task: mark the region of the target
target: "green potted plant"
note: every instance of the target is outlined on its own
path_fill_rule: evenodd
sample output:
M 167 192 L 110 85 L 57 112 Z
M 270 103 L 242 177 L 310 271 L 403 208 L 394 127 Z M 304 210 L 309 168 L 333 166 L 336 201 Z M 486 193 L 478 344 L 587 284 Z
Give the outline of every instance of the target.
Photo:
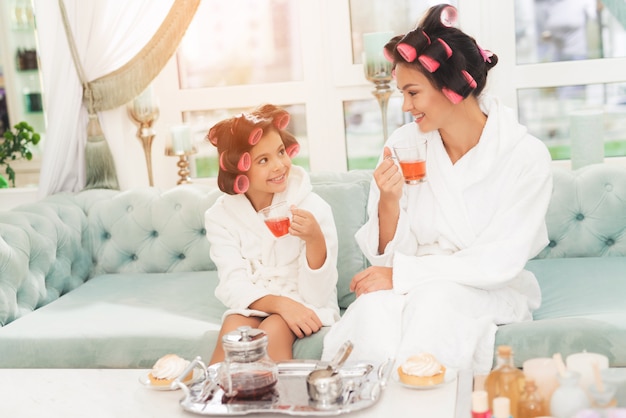
M 32 159 L 32 153 L 30 149 L 31 145 L 37 145 L 40 140 L 40 134 L 35 132 L 33 127 L 23 120 L 13 127 L 13 131 L 9 130 L 5 131 L 3 138 L 0 138 L 0 166 L 6 166 L 5 172 L 12 187 L 15 187 L 15 172 L 9 163 L 20 158 Z M 0 188 L 7 184 L 7 180 L 0 173 Z

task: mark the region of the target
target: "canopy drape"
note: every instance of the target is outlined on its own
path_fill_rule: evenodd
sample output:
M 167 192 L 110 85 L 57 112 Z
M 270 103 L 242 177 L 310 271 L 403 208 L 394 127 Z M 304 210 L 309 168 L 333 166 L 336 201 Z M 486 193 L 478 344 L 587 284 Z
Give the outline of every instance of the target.
M 62 191 L 78 191 L 85 188 L 88 168 L 85 161 L 87 143 L 88 105 L 98 115 L 106 143 L 104 148 L 110 150 L 120 188 L 124 189 L 134 186 L 132 178 L 124 176 L 124 167 L 137 162 L 126 160 L 123 126 L 127 116 L 125 104 L 143 90 L 159 72 L 172 55 L 194 14 L 200 0 L 134 0 L 130 2 L 99 0 L 62 0 L 75 45 L 75 56 L 80 62 L 87 84 L 83 86 L 73 60 L 62 18 L 60 4 L 49 0 L 34 0 L 37 16 L 39 49 L 47 122 L 46 138 L 44 146 L 39 189 L 40 197 Z M 97 183 L 98 187 L 111 187 L 107 180 Z M 102 152 L 101 142 L 96 152 Z M 95 155 L 96 160 L 102 156 Z

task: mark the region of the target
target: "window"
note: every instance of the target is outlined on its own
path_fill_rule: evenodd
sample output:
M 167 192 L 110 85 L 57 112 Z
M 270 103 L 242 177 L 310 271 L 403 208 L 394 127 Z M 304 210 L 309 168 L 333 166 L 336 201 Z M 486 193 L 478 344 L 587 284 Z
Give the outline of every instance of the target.
M 517 86 L 517 103 L 520 121 L 528 127 L 531 133 L 543 140 L 548 146 L 554 160 L 565 160 L 582 158 L 578 147 L 592 147 L 595 141 L 605 157 L 626 156 L 626 131 L 622 122 L 626 111 L 626 74 L 616 75 L 609 83 L 598 82 L 598 78 L 613 78 L 607 68 L 618 66 L 626 54 L 625 6 L 623 2 L 587 0 L 515 0 L 515 24 L 516 60 L 520 74 L 534 74 L 534 79 Z M 581 124 L 583 118 L 595 127 L 592 136 Z M 601 156 L 592 162 L 602 161 Z

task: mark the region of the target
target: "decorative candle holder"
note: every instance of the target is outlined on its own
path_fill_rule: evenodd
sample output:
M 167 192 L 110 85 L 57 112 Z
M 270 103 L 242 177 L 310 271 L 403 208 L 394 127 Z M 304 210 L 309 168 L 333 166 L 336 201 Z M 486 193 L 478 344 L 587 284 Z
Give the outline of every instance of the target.
M 390 86 L 392 79 L 392 65 L 384 56 L 383 52 L 384 46 L 393 36 L 393 32 L 376 32 L 363 34 L 363 43 L 364 47 L 363 60 L 363 66 L 366 79 L 375 84 L 375 89 L 371 92 L 377 100 L 381 110 L 384 139 L 386 143 L 388 136 L 387 111 L 389 98 L 393 92 Z
M 171 135 L 171 142 L 166 146 L 166 150 L 165 154 L 169 156 L 178 156 L 180 160 L 176 163 L 179 168 L 178 174 L 180 178 L 177 183 L 178 185 L 191 183 L 188 157 L 196 153 L 197 152 L 196 148 L 192 145 L 190 129 L 188 125 L 179 125 L 170 127 Z
M 154 185 L 153 178 L 151 151 L 152 145 L 155 135 L 153 125 L 159 116 L 159 110 L 156 98 L 154 97 L 151 85 L 147 89 L 138 96 L 127 106 L 127 110 L 130 117 L 138 126 L 137 135 L 142 144 L 146 162 L 150 187 Z

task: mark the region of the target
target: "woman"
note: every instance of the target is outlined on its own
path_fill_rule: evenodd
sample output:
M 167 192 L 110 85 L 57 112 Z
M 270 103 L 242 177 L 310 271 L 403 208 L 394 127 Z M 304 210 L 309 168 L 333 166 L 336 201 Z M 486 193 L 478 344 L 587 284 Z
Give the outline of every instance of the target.
M 323 359 L 329 359 L 345 339 L 351 339 L 355 347 L 351 358 L 379 362 L 394 356 L 400 363 L 417 352 L 432 352 L 445 366 L 485 373 L 491 369 L 497 325 L 531 319 L 531 312 L 541 304 L 540 288 L 533 274 L 524 270 L 525 263 L 539 252 L 548 242 L 544 219 L 551 193 L 551 158 L 544 144 L 519 125 L 513 112 L 496 99 L 481 95 L 487 80 L 487 73 L 497 62 L 497 56 L 480 48 L 474 39 L 455 27 L 456 9 L 448 4 L 431 7 L 417 27 L 406 35 L 394 37 L 385 47 L 386 56 L 392 59 L 398 88 L 403 96 L 403 111 L 410 112 L 416 120 L 395 131 L 385 145 L 382 158 L 374 173 L 369 202 L 369 221 L 356 233 L 356 239 L 372 266 L 354 276 L 350 286 L 358 298 L 326 336 Z M 401 170 L 392 157 L 392 145 L 407 138 L 425 138 L 427 142 L 427 181 L 416 185 L 405 185 Z

